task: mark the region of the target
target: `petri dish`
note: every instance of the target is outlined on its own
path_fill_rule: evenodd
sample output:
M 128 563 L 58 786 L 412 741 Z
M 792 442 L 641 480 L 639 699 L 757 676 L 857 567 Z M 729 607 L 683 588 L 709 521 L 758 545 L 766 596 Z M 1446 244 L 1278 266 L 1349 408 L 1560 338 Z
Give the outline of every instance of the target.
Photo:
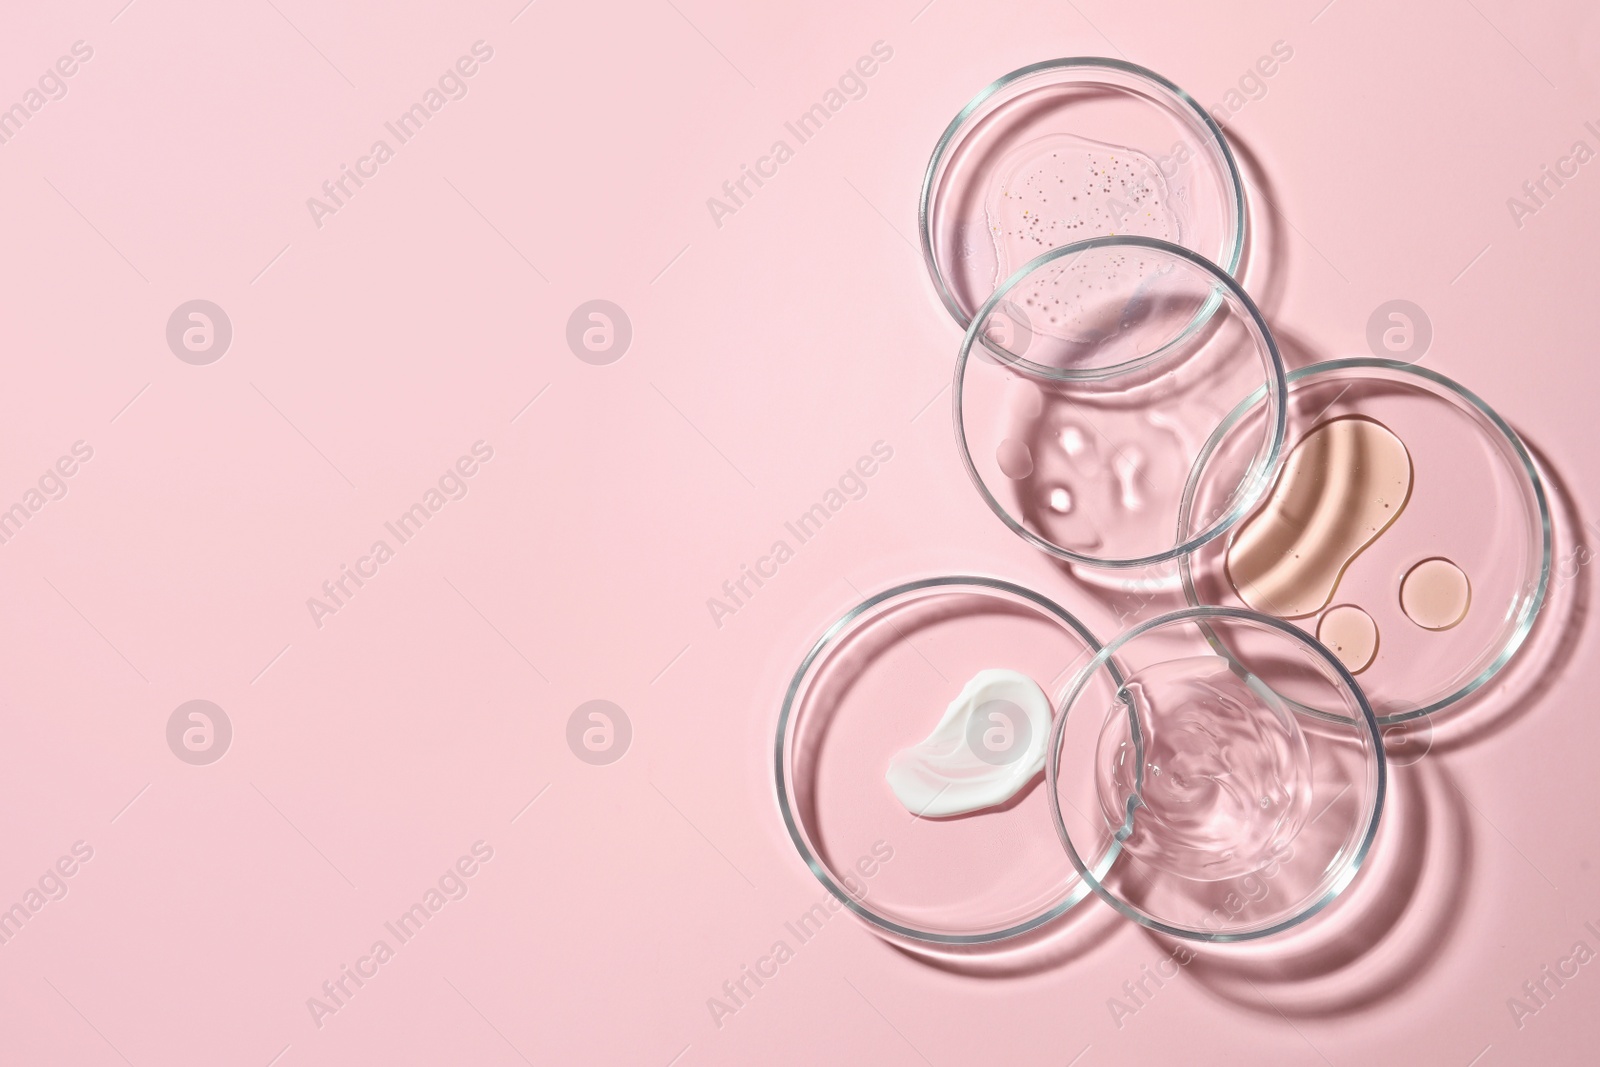
M 1093 891 L 1129 919 L 1167 935 L 1209 942 L 1243 941 L 1278 933 L 1310 918 L 1348 887 L 1372 845 L 1385 799 L 1387 774 L 1379 725 L 1354 678 L 1327 649 L 1297 627 L 1268 616 L 1230 607 L 1186 608 L 1148 620 L 1107 644 L 1072 680 L 1053 728 L 1047 764 L 1047 795 L 1059 839 L 1072 863 Z M 1094 781 L 1095 803 L 1080 802 L 1084 780 Z M 1084 861 L 1110 853 L 1113 862 Z
M 1243 249 L 1245 210 L 1240 173 L 1219 126 L 1187 93 L 1153 71 L 1113 58 L 1081 57 L 1038 62 L 1009 73 L 982 90 L 955 117 L 939 139 L 925 174 L 918 211 L 923 256 L 941 301 L 962 328 L 1000 283 L 1038 254 L 1072 242 L 1115 233 L 1152 236 L 1189 247 L 1233 273 Z
M 1189 603 L 1254 607 L 1315 634 L 1332 612 L 1363 611 L 1375 630 L 1375 652 L 1358 677 L 1381 722 L 1395 723 L 1440 711 L 1467 697 L 1496 674 L 1523 643 L 1546 596 L 1551 560 L 1551 524 L 1546 494 L 1535 465 L 1517 434 L 1480 398 L 1441 374 L 1413 364 L 1363 357 L 1311 365 L 1288 374 L 1286 457 L 1276 481 L 1256 509 L 1229 532 L 1179 562 L 1180 577 Z M 1206 444 L 1185 489 L 1184 522 L 1226 503 L 1234 447 L 1248 450 L 1268 409 L 1264 393 L 1238 406 Z
M 968 475 L 984 500 L 1007 527 L 1036 547 L 1062 560 L 1105 568 L 1147 567 L 1176 559 L 1223 533 L 1254 504 L 1277 466 L 1283 439 L 1285 372 L 1278 346 L 1254 302 L 1226 271 L 1192 251 L 1159 239 L 1121 236 L 1090 239 L 1043 253 L 1002 284 L 985 302 L 963 338 L 953 375 L 956 440 Z M 1241 447 L 1215 472 L 1225 498 L 1195 529 L 1179 528 L 1182 494 L 1201 449 L 1230 411 L 1259 392 L 1266 417 L 1241 430 Z
M 1050 825 L 1041 769 L 1014 798 L 989 809 L 945 817 L 924 816 L 905 807 L 885 779 L 895 755 L 926 737 L 964 685 L 981 670 L 1015 670 L 1038 682 L 1053 709 L 1070 677 L 1100 649 L 1097 640 L 1076 618 L 1052 601 L 1019 585 L 983 576 L 942 576 L 895 586 L 864 600 L 831 624 L 800 663 L 783 703 L 775 742 L 775 780 L 780 811 L 796 850 L 833 899 L 888 935 L 948 945 L 977 945 L 1020 935 L 1053 921 L 1088 896 L 1088 888 L 1062 853 Z M 1042 755 L 1048 726 L 1033 751 Z

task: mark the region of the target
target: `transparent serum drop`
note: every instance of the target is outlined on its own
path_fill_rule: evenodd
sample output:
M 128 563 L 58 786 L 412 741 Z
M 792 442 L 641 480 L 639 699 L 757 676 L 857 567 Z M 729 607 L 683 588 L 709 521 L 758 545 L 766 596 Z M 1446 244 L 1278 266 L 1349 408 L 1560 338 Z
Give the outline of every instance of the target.
M 1408 503 L 1414 474 L 1408 450 L 1388 428 L 1364 416 L 1335 417 L 1315 427 L 1293 448 L 1266 502 L 1242 525 L 1230 544 L 1225 561 L 1229 580 L 1244 603 L 1256 610 L 1286 619 L 1312 615 L 1329 603 L 1344 572 L 1353 559 L 1397 519 Z
M 1438 631 L 1452 628 L 1464 619 L 1470 605 L 1470 583 L 1466 574 L 1455 563 L 1443 558 L 1432 558 L 1421 561 L 1411 568 L 1402 579 L 1400 593 L 1401 606 L 1408 618 L 1425 629 Z
M 1137 151 L 1058 132 L 1018 146 L 996 169 L 1000 179 L 992 186 L 985 205 L 991 236 L 1002 256 L 997 281 L 1041 253 L 1064 244 L 1110 234 L 1135 234 L 1177 241 L 1179 228 L 1171 193 L 1156 161 Z
M 1368 613 L 1354 605 L 1345 604 L 1332 607 L 1320 619 L 1317 630 L 1317 637 L 1344 665 L 1353 674 L 1360 674 L 1372 664 L 1378 648 L 1379 634 L 1376 623 Z

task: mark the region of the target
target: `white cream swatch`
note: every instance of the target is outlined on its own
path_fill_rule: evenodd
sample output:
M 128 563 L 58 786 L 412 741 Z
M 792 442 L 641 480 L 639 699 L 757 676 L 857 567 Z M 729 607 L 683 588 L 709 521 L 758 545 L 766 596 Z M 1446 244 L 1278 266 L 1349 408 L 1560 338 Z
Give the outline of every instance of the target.
M 1029 676 L 1007 669 L 986 669 L 974 676 L 945 710 L 943 717 L 925 740 L 894 755 L 885 777 L 900 802 L 915 815 L 937 817 L 968 813 L 1002 804 L 1020 792 L 1044 767 L 1051 722 L 1051 704 L 1042 690 Z

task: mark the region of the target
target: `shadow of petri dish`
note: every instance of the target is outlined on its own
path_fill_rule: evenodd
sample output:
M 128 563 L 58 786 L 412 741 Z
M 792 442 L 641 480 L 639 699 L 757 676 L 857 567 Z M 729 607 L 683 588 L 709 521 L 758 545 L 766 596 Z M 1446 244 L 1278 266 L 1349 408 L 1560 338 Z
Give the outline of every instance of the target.
M 1484 685 L 1445 710 L 1423 720 L 1429 727 L 1429 741 L 1434 750 L 1445 753 L 1487 740 L 1521 719 L 1538 711 L 1559 687 L 1579 655 L 1591 617 L 1592 567 L 1600 556 L 1593 543 L 1593 528 L 1587 524 L 1563 475 L 1527 436 L 1519 433 L 1536 464 L 1550 504 L 1552 523 L 1552 561 L 1547 592 L 1523 645 L 1495 678 L 1495 685 Z
M 1443 761 L 1427 759 L 1394 770 L 1385 819 L 1360 875 L 1344 898 L 1305 924 L 1276 938 L 1241 945 L 1197 946 L 1186 971 L 1212 993 L 1241 1008 L 1275 1018 L 1335 1019 L 1359 1014 L 1400 994 L 1420 981 L 1447 950 L 1462 920 L 1475 866 L 1474 820 Z

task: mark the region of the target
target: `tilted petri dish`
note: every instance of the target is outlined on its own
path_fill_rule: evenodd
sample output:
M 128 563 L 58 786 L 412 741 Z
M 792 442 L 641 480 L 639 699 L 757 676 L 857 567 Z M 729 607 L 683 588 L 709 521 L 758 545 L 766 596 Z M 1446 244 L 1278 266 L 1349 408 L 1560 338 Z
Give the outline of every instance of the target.
M 957 443 L 969 476 L 989 507 L 1009 528 L 1036 547 L 1064 561 L 1109 568 L 1147 567 L 1176 559 L 1223 533 L 1254 504 L 1277 467 L 1283 436 L 1284 367 L 1276 342 L 1254 302 L 1226 271 L 1190 250 L 1152 237 L 1099 237 L 1044 253 L 1010 278 L 983 304 L 963 339 L 954 370 L 953 405 Z M 1230 410 L 1256 394 L 1264 396 L 1265 418 L 1244 430 L 1250 437 L 1217 477 L 1227 482 L 1226 503 L 1193 529 L 1179 529 L 1182 493 L 1201 449 Z
M 1288 375 L 1286 458 L 1260 505 L 1225 537 L 1212 541 L 1178 564 L 1189 603 L 1248 607 L 1279 617 L 1324 640 L 1355 674 L 1382 723 L 1398 722 L 1446 709 L 1486 684 L 1509 660 L 1528 635 L 1547 591 L 1551 562 L 1551 521 L 1544 487 L 1533 461 L 1516 433 L 1484 401 L 1442 374 L 1411 364 L 1365 357 L 1313 364 Z M 1248 451 L 1270 409 L 1260 393 L 1231 412 L 1204 447 L 1184 493 L 1183 522 L 1203 526 L 1202 516 L 1225 504 L 1235 448 Z
M 1187 93 L 1153 71 L 1116 59 L 1081 57 L 1040 62 L 1011 72 L 982 90 L 951 122 L 936 145 L 924 177 L 919 208 L 920 239 L 925 260 L 940 299 L 962 328 L 1002 281 L 1040 253 L 1066 244 L 1112 233 L 1156 237 L 1188 247 L 1232 272 L 1238 267 L 1243 247 L 1245 213 L 1241 177 L 1220 127 Z
M 1000 669 L 1021 672 L 1044 690 L 1047 718 L 1072 675 L 1100 649 L 1097 640 L 1072 614 L 1036 592 L 1002 580 L 978 576 L 944 576 L 906 583 L 869 597 L 831 624 L 801 662 L 785 697 L 775 739 L 775 781 L 780 812 L 797 851 L 833 899 L 821 901 L 835 911 L 845 907 L 888 935 L 946 945 L 976 945 L 1022 935 L 1056 919 L 1087 896 L 1089 890 L 1062 852 L 1051 829 L 1041 771 L 1048 724 L 1031 736 L 1022 723 L 984 722 L 984 735 L 970 734 L 964 739 L 988 766 L 1023 757 L 1038 760 L 1020 793 L 995 806 L 960 814 L 926 814 L 933 804 L 912 811 L 890 785 L 886 775 L 897 755 L 926 738 L 953 699 L 978 672 Z M 987 735 L 995 725 L 1010 731 L 997 739 Z M 1087 803 L 1093 784 L 1084 782 L 1080 800 Z M 1109 856 L 1091 856 L 1090 863 L 1109 863 Z
M 1209 942 L 1232 942 L 1264 937 L 1296 926 L 1329 904 L 1349 885 L 1372 845 L 1384 803 L 1387 771 L 1379 727 L 1359 687 L 1337 659 L 1309 635 L 1278 619 L 1236 608 L 1186 608 L 1146 621 L 1107 644 L 1072 681 L 1053 728 L 1047 764 L 1047 792 L 1058 837 L 1074 866 L 1097 894 L 1134 922 L 1168 935 Z M 1088 806 L 1077 799 L 1085 779 L 1095 782 L 1096 801 Z M 1093 870 L 1085 858 L 1103 855 L 1114 845 L 1113 862 Z

